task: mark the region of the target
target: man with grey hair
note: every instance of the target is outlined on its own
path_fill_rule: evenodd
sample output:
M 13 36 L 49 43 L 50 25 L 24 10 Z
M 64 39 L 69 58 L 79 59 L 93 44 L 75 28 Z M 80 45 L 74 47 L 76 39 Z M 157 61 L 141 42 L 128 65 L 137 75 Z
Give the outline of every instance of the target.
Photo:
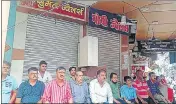
M 8 75 L 10 70 L 11 64 L 9 62 L 5 61 L 3 61 L 2 74 L 1 72 L 2 84 L 2 96 L 1 94 L 2 98 L 2 103 L 13 103 L 16 97 L 16 94 L 18 86 L 17 82 L 14 77 Z
M 71 92 L 71 89 L 69 84 L 65 79 L 65 73 L 66 69 L 63 67 L 58 67 L 56 70 L 56 79 L 53 80 L 49 82 L 46 86 L 43 96 L 43 103 L 73 103 Z
M 77 71 L 75 75 L 75 81 L 70 82 L 71 88 L 72 89 L 73 103 L 90 103 L 90 98 L 89 93 L 88 86 L 86 82 L 83 82 L 83 73 L 81 71 Z

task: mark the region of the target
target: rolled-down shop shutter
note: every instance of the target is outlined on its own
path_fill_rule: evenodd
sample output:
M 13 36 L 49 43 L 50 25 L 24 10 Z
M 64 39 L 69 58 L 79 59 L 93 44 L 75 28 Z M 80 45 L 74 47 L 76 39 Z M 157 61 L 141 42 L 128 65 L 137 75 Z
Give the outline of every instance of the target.
M 105 65 L 107 69 L 108 74 L 108 78 L 109 80 L 109 75 L 112 71 L 113 72 L 117 73 L 119 78 L 120 78 L 120 34 L 105 30 L 99 28 L 93 27 L 88 26 L 87 28 L 87 32 L 89 36 L 90 36 L 98 37 L 98 64 L 99 66 L 103 66 Z
M 48 64 L 48 68 L 47 69 L 52 75 L 54 78 L 56 74 L 55 71 L 58 66 L 63 66 L 68 69 L 69 66 L 77 66 L 78 62 L 78 46 L 80 26 L 79 24 L 62 20 L 56 20 L 53 18 L 49 17 L 45 17 L 39 16 L 35 18 L 34 15 L 29 14 L 27 22 L 27 33 L 25 47 L 25 52 L 24 59 L 25 59 L 24 63 L 23 80 L 26 79 L 27 75 L 27 69 L 31 67 L 38 67 L 41 60 L 45 60 Z

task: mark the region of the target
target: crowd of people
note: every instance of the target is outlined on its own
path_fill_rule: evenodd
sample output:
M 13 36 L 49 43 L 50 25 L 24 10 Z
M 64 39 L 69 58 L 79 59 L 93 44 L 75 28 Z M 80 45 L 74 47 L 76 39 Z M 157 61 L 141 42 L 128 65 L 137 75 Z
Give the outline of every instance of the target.
M 102 69 L 97 71 L 97 77 L 88 84 L 83 80 L 83 72 L 79 71 L 74 67 L 69 67 L 70 77 L 67 81 L 65 78 L 66 69 L 64 67 L 60 67 L 56 68 L 56 78 L 53 79 L 51 75 L 47 70 L 47 64 L 44 60 L 39 63 L 39 68 L 34 67 L 28 68 L 28 80 L 20 84 L 19 87 L 16 81 L 13 77 L 9 75 L 10 66 L 11 66 L 9 62 L 4 61 L 2 71 L 2 103 L 59 103 L 109 103 L 122 104 L 129 103 L 152 104 L 161 102 L 166 103 L 170 103 L 170 101 L 163 95 L 159 89 L 160 84 L 157 80 L 154 72 L 149 73 L 150 79 L 146 81 L 143 77 L 143 70 L 136 70 L 136 79 L 134 80 L 129 76 L 124 76 L 124 84 L 120 85 L 118 80 L 118 76 L 115 72 L 110 74 L 110 80 L 106 82 L 107 75 L 106 70 Z

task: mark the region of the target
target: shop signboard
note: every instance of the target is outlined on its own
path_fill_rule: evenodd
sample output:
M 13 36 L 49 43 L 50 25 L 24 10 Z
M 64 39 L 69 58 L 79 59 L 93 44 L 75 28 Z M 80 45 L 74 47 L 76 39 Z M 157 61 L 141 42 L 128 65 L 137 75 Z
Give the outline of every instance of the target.
M 88 22 L 89 26 L 100 28 L 110 31 L 111 31 L 125 35 L 130 35 L 130 30 L 131 26 L 129 25 L 124 25 L 120 24 L 121 20 L 122 15 L 121 17 L 120 15 L 111 13 L 96 9 L 90 7 L 89 10 L 89 20 Z M 130 20 L 128 19 L 125 21 L 130 22 Z
M 28 0 L 21 0 L 20 2 L 20 6 L 23 6 L 32 8 L 40 10 L 49 11 L 51 13 L 61 14 L 64 15 L 72 17 L 86 21 L 85 20 L 85 12 L 86 8 L 84 6 L 80 6 L 69 2 L 63 1 L 62 2 L 49 0 L 34 0 L 36 1 Z
M 154 48 L 163 49 L 176 49 L 176 41 L 174 40 L 167 40 L 163 41 L 147 41 L 146 44 L 149 45 L 150 48 Z
M 142 70 L 144 73 L 145 69 L 145 65 L 140 64 L 142 65 L 138 64 L 132 64 L 131 67 L 131 71 L 133 75 L 136 75 L 136 71 L 138 70 Z

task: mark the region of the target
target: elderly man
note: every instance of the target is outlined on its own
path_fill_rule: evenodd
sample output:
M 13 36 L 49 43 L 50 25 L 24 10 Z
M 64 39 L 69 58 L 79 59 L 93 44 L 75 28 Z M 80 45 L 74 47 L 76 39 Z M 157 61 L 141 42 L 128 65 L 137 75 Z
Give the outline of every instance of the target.
M 90 103 L 90 98 L 89 93 L 88 86 L 86 82 L 83 82 L 83 73 L 81 71 L 77 71 L 75 77 L 75 81 L 70 83 L 72 91 L 73 101 L 75 103 Z
M 11 64 L 5 61 L 3 62 L 2 73 L 1 72 L 2 77 L 1 75 L 2 81 L 2 94 L 1 92 L 2 96 L 1 94 L 2 98 L 2 103 L 13 103 L 16 97 L 16 93 L 17 91 L 18 85 L 16 81 L 13 77 L 8 75 L 9 73 L 9 71 Z M 12 92 L 12 96 L 10 98 L 10 96 Z
M 66 69 L 63 67 L 58 67 L 56 70 L 56 79 L 53 80 L 47 84 L 43 95 L 43 102 L 46 103 L 73 103 L 71 92 L 71 89 L 69 84 L 66 80 L 65 82 L 65 73 Z
M 16 103 L 42 103 L 41 97 L 42 97 L 44 91 L 44 87 L 45 87 L 44 83 L 40 81 L 38 81 L 38 69 L 36 67 L 32 67 L 28 69 L 28 74 L 29 80 L 24 82 L 20 84 L 20 86 L 18 90 L 17 96 Z
M 106 71 L 102 69 L 100 70 L 98 70 L 97 75 L 97 79 L 95 79 L 90 82 L 90 87 L 89 85 L 90 89 L 90 97 L 92 101 L 92 103 L 113 103 L 113 98 L 111 88 L 109 84 L 105 81 L 106 79 Z

